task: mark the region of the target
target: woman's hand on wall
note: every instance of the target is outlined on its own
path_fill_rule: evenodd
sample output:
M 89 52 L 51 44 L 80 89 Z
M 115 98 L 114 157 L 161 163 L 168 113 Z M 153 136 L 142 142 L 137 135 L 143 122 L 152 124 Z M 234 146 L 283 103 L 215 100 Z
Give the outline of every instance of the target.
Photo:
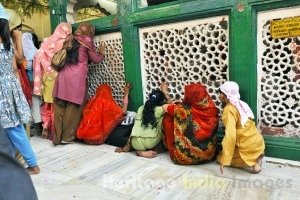
M 126 83 L 124 87 L 124 95 L 129 95 L 130 89 L 131 91 L 132 86 L 130 82 L 126 82 Z
M 172 102 L 172 100 L 170 96 L 169 95 L 168 88 L 169 90 L 168 85 L 168 83 L 167 82 L 163 82 L 160 84 L 160 88 L 161 90 L 164 94 L 166 99 L 166 103 L 169 104 L 173 103 Z
M 99 53 L 102 53 L 100 54 L 105 55 L 106 44 L 103 42 L 101 42 L 99 48 L 98 49 Z
M 161 92 L 162 91 L 165 95 L 167 93 L 168 95 L 168 83 L 166 82 L 162 82 L 160 85 Z

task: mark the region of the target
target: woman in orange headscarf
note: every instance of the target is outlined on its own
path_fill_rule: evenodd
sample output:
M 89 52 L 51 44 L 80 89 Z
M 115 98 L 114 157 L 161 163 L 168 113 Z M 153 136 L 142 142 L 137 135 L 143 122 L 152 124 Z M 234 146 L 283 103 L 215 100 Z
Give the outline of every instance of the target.
M 124 94 L 123 107 L 121 108 L 114 99 L 112 95 L 112 89 L 109 85 L 105 84 L 101 84 L 97 89 L 96 94 L 88 102 L 85 107 L 83 111 L 83 116 L 76 133 L 77 138 L 88 144 L 92 144 L 99 145 L 105 142 L 105 141 L 116 126 L 121 123 L 126 113 L 128 101 L 128 96 L 131 85 L 127 83 L 124 88 Z
M 164 142 L 169 152 L 171 158 L 175 164 L 182 164 L 186 165 L 193 164 L 199 164 L 213 160 L 215 156 L 217 140 L 216 132 L 218 124 L 218 110 L 208 93 L 203 85 L 199 84 L 191 84 L 185 86 L 185 93 L 183 102 L 179 104 L 167 104 L 163 106 L 166 113 L 163 120 Z M 169 102 L 170 98 L 168 94 L 168 87 L 166 83 L 162 83 L 161 88 Z

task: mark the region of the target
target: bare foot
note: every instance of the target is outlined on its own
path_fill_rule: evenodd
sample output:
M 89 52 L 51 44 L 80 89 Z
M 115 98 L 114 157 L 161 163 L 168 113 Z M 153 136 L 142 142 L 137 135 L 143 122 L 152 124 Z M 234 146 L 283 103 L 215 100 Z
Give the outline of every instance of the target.
M 257 174 L 261 172 L 261 168 L 257 162 L 253 167 L 252 165 L 252 174 Z
M 115 149 L 115 152 L 119 153 L 124 152 L 130 152 L 131 151 L 131 147 L 130 140 L 128 140 L 127 144 L 123 147 L 119 147 Z
M 26 170 L 29 175 L 33 175 L 38 174 L 40 173 L 40 169 L 38 165 L 37 165 L 33 167 L 27 167 Z
M 262 170 L 262 160 L 264 156 L 264 154 L 260 155 L 257 159 L 256 163 L 253 167 L 252 165 L 252 172 L 253 174 L 257 174 L 261 172 Z
M 131 150 L 130 147 L 129 148 L 126 144 L 124 147 L 119 147 L 115 149 L 115 152 L 120 153 L 125 152 L 129 152 Z
M 115 149 L 115 152 L 119 153 L 124 152 L 123 147 L 119 147 Z
M 157 152 L 152 150 L 148 150 L 150 151 L 136 151 L 136 154 L 139 156 L 147 158 L 154 158 L 157 154 Z
M 49 133 L 48 129 L 44 128 L 42 132 L 42 138 L 44 139 L 48 139 Z

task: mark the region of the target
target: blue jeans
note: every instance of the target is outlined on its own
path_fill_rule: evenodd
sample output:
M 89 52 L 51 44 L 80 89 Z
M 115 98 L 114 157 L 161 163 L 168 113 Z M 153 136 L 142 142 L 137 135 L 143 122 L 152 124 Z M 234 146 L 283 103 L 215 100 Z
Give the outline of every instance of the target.
M 4 128 L 0 127 L 0 152 L 10 156 L 14 158 L 15 156 L 15 152 L 12 144 L 6 133 Z
M 23 125 L 17 125 L 19 126 L 9 128 L 5 128 L 6 133 L 12 144 L 15 149 L 19 150 L 19 151 L 23 157 L 29 167 L 32 167 L 37 166 L 36 156 L 35 155 L 33 151 L 30 143 Z

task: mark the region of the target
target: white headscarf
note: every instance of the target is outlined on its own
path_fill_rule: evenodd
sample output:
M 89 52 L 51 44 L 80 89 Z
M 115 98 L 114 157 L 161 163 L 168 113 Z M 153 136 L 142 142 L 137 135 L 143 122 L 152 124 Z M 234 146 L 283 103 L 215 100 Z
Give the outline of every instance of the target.
M 22 42 L 24 55 L 27 61 L 33 60 L 34 57 L 38 49 L 35 47 L 33 42 L 32 35 L 31 33 L 23 33 L 22 36 Z
M 241 117 L 241 125 L 244 126 L 248 119 L 249 118 L 250 118 L 254 119 L 254 115 L 250 108 L 248 104 L 241 100 L 240 101 L 239 87 L 237 83 L 232 81 L 227 81 L 229 82 L 226 82 L 220 86 L 220 90 L 224 93 L 231 104 L 235 106 L 239 113 Z

